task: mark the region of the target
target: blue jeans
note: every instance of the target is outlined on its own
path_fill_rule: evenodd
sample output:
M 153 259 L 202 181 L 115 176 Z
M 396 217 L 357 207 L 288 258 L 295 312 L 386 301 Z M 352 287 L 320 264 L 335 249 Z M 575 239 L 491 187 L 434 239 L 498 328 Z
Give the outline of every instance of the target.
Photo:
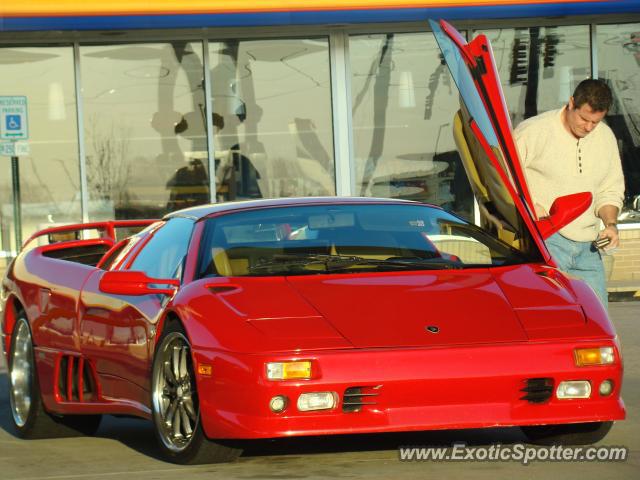
M 599 251 L 588 242 L 581 242 L 573 241 L 557 233 L 546 239 L 545 243 L 550 253 L 560 269 L 585 281 L 593 289 L 604 305 L 606 310 L 608 306 L 608 297 L 603 263 Z

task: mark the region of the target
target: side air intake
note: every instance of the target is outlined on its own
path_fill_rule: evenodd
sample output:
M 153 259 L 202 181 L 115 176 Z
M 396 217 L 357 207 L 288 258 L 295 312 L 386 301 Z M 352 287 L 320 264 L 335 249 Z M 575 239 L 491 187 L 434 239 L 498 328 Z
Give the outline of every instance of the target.
M 96 382 L 90 364 L 84 360 L 84 358 L 71 355 L 65 355 L 60 358 L 59 364 L 57 388 L 58 386 L 58 398 L 63 402 L 89 402 L 97 399 Z

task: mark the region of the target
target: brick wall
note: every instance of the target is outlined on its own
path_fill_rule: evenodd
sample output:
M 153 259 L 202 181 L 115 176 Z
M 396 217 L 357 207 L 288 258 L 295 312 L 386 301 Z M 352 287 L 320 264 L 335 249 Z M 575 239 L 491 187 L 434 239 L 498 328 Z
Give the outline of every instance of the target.
M 613 256 L 613 269 L 609 280 L 614 281 L 623 281 L 640 280 L 640 229 L 635 229 L 631 230 L 620 230 L 620 234 L 621 244 L 615 252 Z

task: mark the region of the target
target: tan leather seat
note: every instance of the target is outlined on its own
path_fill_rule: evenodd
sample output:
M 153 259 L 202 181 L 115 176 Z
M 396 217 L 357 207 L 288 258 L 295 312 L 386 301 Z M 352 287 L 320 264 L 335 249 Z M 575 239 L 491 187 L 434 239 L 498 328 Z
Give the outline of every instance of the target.
M 212 257 L 215 267 L 217 273 L 222 276 L 232 276 L 233 274 L 232 268 L 228 257 L 224 249 L 215 246 L 212 250 Z

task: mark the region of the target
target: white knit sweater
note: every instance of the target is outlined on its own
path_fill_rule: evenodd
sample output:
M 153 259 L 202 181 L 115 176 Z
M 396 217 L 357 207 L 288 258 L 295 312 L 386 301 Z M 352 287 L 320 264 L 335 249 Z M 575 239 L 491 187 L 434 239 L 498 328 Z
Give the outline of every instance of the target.
M 603 205 L 611 205 L 621 208 L 623 203 L 624 189 L 624 181 L 616 138 L 610 128 L 601 121 L 585 138 L 577 139 L 566 130 L 560 118 L 564 109 L 551 111 L 525 120 L 515 130 L 515 138 L 533 202 L 539 204 L 548 211 L 555 198 L 569 194 L 587 191 L 593 193 L 593 202 L 590 208 L 574 221 L 560 231 L 563 236 L 575 241 L 591 241 L 596 238 L 600 223 L 597 213 Z

